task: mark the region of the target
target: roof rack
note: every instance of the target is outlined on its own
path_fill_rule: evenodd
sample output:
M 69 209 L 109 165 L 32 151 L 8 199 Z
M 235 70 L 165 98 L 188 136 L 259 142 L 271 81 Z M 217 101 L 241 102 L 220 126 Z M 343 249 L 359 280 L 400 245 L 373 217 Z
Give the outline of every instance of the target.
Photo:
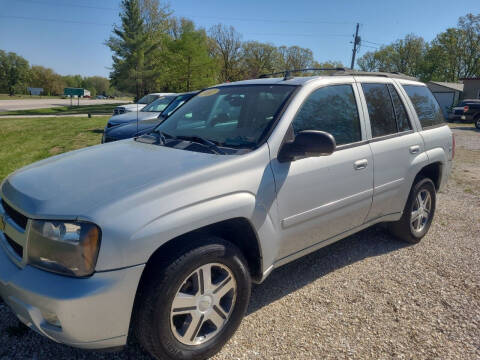
M 338 67 L 334 68 L 307 68 L 301 69 L 285 70 L 283 71 L 260 75 L 259 78 L 267 78 L 276 75 L 283 75 L 284 79 L 284 80 L 288 80 L 292 78 L 291 73 L 301 72 L 314 71 L 346 71 L 346 69 L 342 67 Z
M 373 72 L 359 71 L 341 67 L 337 67 L 335 68 L 310 68 L 302 69 L 286 70 L 267 74 L 263 74 L 258 78 L 267 78 L 276 75 L 283 75 L 283 80 L 289 80 L 293 78 L 292 73 L 300 72 L 315 71 L 331 71 L 330 76 L 373 76 L 393 78 L 398 78 L 417 81 L 419 80 L 415 77 L 410 76 L 397 72 Z

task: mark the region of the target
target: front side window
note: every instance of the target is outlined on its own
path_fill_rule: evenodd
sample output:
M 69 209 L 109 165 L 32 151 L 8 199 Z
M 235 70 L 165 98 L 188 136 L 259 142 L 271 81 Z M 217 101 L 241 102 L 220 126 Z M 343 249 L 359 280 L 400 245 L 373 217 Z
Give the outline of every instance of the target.
M 264 138 L 273 124 L 276 116 L 296 87 L 289 85 L 240 85 L 236 86 L 227 86 L 207 89 L 195 96 L 178 109 L 155 129 L 171 137 L 201 137 L 222 146 L 236 148 L 254 149 Z
M 164 96 L 166 97 L 161 97 L 157 99 L 143 108 L 141 111 L 146 112 L 162 112 L 172 101 L 175 97 L 173 96 Z
M 306 130 L 318 130 L 327 132 L 333 135 L 336 141 L 337 145 L 341 145 L 361 141 L 361 134 L 360 123 L 356 101 L 352 86 L 348 85 L 335 85 L 323 87 L 313 92 L 305 101 L 293 120 L 292 125 L 295 133 Z
M 367 104 L 371 127 L 372 137 L 378 137 L 393 134 L 397 132 L 397 128 L 394 110 L 387 84 L 375 83 L 363 83 L 362 86 Z
M 423 128 L 431 126 L 439 125 L 444 123 L 444 118 L 441 110 L 439 105 L 437 101 L 431 92 L 426 86 L 412 85 L 402 85 L 408 95 L 415 109 L 421 124 Z

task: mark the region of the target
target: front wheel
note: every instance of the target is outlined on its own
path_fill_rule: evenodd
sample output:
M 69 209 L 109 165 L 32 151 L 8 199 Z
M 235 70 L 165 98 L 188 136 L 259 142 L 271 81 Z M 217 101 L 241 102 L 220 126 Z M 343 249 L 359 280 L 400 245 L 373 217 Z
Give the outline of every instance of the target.
M 433 219 L 436 203 L 436 192 L 434 184 L 429 178 L 421 178 L 412 187 L 406 204 L 402 216 L 400 220 L 389 224 L 389 229 L 392 234 L 402 240 L 412 243 L 417 243 L 425 236 L 429 229 Z
M 475 127 L 478 129 L 480 129 L 480 116 L 477 116 L 475 120 Z
M 251 282 L 249 272 L 243 255 L 236 246 L 221 239 L 212 237 L 197 242 L 198 246 L 186 251 L 177 258 L 162 266 L 157 270 L 153 270 L 143 287 L 136 322 L 136 332 L 138 340 L 149 353 L 158 359 L 172 359 L 176 360 L 193 359 L 205 359 L 217 353 L 233 334 L 239 325 L 246 311 L 249 302 Z

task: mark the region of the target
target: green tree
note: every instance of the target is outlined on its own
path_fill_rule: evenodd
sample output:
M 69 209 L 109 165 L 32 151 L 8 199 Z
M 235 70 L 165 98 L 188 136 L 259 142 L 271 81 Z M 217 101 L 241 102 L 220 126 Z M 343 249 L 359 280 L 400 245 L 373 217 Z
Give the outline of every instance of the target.
M 357 64 L 362 71 L 373 71 L 398 72 L 413 76 L 421 76 L 423 67 L 423 61 L 426 51 L 426 44 L 424 39 L 413 34 L 408 34 L 404 39 L 400 39 L 389 45 L 383 46 L 378 50 L 374 52 L 368 52 L 358 59 Z
M 110 87 L 110 83 L 109 79 L 99 76 L 94 76 L 90 77 L 85 77 L 82 82 L 82 86 L 90 91 L 92 97 L 98 95 L 106 95 Z
M 44 89 L 44 93 L 48 95 L 58 95 L 63 94 L 63 91 L 66 84 L 62 76 L 54 72 L 52 69 L 41 66 L 31 66 L 31 79 L 30 84 L 34 87 L 39 87 Z
M 29 77 L 29 64 L 27 60 L 13 52 L 6 52 L 0 49 L 0 90 L 3 92 L 7 92 L 11 95 L 13 95 L 17 92 L 25 92 L 25 88 Z
M 297 46 L 292 46 L 288 47 L 284 46 L 279 46 L 278 51 L 279 55 L 278 62 L 275 68 L 281 71 L 284 70 L 289 70 L 311 68 L 313 67 L 314 63 L 313 53 L 310 49 Z M 299 74 L 293 74 L 296 75 L 301 75 Z
M 279 53 L 276 47 L 271 44 L 254 41 L 243 42 L 241 49 L 240 60 L 243 78 L 257 78 L 262 74 L 275 72 L 275 68 L 279 61 Z
M 214 84 L 216 79 L 216 63 L 214 59 L 209 56 L 206 31 L 202 29 L 195 29 L 193 22 L 182 18 L 180 21 L 181 26 L 178 30 L 177 37 L 170 40 L 168 47 L 169 52 L 167 56 L 169 65 L 168 68 L 169 88 L 174 91 L 189 91 L 202 88 Z
M 152 70 L 147 59 L 156 47 L 156 43 L 146 30 L 141 14 L 140 6 L 138 0 L 122 0 L 121 6 L 122 10 L 120 14 L 121 22 L 121 26 L 115 26 L 112 35 L 106 43 L 113 52 L 113 69 L 110 75 L 112 83 L 118 89 L 135 93 L 138 98 L 150 90 L 147 86 L 148 80 L 152 75 Z
M 242 44 L 241 39 L 241 34 L 236 31 L 233 26 L 227 26 L 222 24 L 218 24 L 210 28 L 209 35 L 212 40 L 210 43 L 211 48 L 210 51 L 213 57 L 215 57 L 218 61 L 220 70 L 219 77 L 220 82 L 235 81 L 241 79 L 240 58 L 240 53 Z

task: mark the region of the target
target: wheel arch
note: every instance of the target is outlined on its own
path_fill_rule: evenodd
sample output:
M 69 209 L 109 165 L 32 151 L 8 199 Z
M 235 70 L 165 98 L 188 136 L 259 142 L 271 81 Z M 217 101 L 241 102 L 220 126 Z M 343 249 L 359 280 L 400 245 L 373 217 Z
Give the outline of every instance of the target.
M 147 261 L 145 271 L 156 264 L 165 261 L 167 257 L 176 256 L 180 254 L 187 243 L 193 238 L 212 236 L 217 236 L 235 245 L 239 248 L 246 260 L 251 276 L 253 280 L 261 279 L 262 275 L 262 259 L 260 243 L 254 227 L 250 221 L 244 217 L 235 217 L 210 224 L 187 232 L 177 236 L 167 241 L 158 247 L 151 255 Z
M 443 173 L 443 169 L 444 165 L 441 161 L 435 161 L 424 166 L 416 175 L 412 186 L 421 178 L 426 177 L 431 179 L 435 186 L 435 189 L 438 191 L 441 185 L 441 181 Z

